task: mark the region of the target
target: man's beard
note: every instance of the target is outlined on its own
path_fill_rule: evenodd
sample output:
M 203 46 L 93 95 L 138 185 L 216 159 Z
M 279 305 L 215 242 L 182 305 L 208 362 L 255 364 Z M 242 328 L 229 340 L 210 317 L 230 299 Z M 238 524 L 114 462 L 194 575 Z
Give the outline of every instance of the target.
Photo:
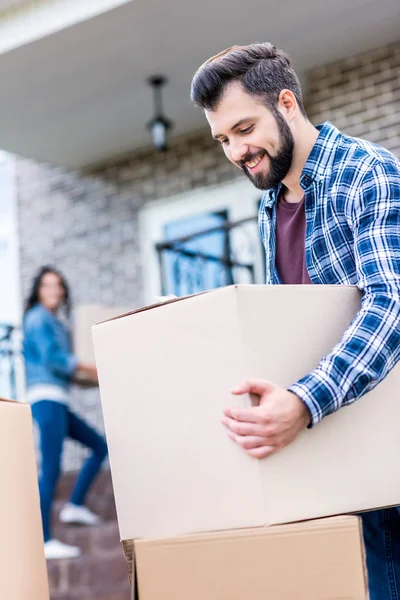
M 291 131 L 284 117 L 276 110 L 274 114 L 279 130 L 280 142 L 280 148 L 276 156 L 271 156 L 265 148 L 256 153 L 247 153 L 238 164 L 242 169 L 245 174 L 258 189 L 265 190 L 277 187 L 287 175 L 292 165 L 294 150 L 294 139 Z M 267 172 L 263 172 L 252 174 L 244 164 L 249 162 L 260 156 L 266 156 L 269 158 L 269 168 Z

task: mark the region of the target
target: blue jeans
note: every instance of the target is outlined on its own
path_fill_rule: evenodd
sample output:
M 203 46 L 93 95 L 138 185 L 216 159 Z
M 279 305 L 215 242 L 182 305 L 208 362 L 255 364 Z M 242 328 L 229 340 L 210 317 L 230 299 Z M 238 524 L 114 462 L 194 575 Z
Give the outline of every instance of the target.
M 92 483 L 99 471 L 102 463 L 107 454 L 107 446 L 105 440 L 91 427 L 69 410 L 68 406 L 59 402 L 43 400 L 32 404 L 32 414 L 39 427 L 42 462 L 41 475 L 39 483 L 40 498 L 44 537 L 45 541 L 51 540 L 51 510 L 56 487 L 60 474 L 63 444 L 66 437 L 73 439 L 90 448 L 93 452 L 84 465 L 79 475 L 70 499 L 71 504 L 83 505 L 87 493 Z
M 364 537 L 366 549 L 370 596 L 370 600 L 400 600 L 400 516 L 398 508 L 391 508 L 362 513 L 362 517 Z

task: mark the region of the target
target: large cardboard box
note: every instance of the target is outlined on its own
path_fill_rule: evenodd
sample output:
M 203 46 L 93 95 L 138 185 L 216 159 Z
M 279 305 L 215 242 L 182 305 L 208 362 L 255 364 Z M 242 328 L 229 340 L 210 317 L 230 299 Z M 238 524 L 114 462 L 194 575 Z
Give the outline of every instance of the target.
M 40 509 L 37 473 L 35 457 L 31 411 L 28 405 L 4 400 L 0 400 L 0 475 L 1 479 L 0 512 L 0 599 L 5 600 L 49 600 L 49 595 Z
M 317 427 L 303 432 L 293 444 L 270 458 L 259 461 L 249 457 L 229 439 L 221 422 L 222 411 L 227 405 L 251 405 L 250 397 L 235 398 L 230 395 L 231 387 L 246 377 L 266 378 L 286 388 L 318 365 L 321 358 L 334 347 L 360 307 L 361 295 L 355 287 L 334 286 L 233 286 L 136 312 L 95 326 L 93 330 L 101 393 L 121 538 L 127 540 L 137 538 L 166 537 L 188 533 L 285 523 L 400 504 L 400 437 L 397 430 L 400 417 L 400 371 L 397 366 L 384 382 L 358 402 L 326 418 Z
M 360 520 L 355 517 L 338 517 L 295 524 L 220 532 L 157 540 L 137 540 L 134 544 L 136 563 L 133 598 L 140 600 L 241 600 L 248 598 L 252 600 L 366 600 L 368 596 L 362 536 Z

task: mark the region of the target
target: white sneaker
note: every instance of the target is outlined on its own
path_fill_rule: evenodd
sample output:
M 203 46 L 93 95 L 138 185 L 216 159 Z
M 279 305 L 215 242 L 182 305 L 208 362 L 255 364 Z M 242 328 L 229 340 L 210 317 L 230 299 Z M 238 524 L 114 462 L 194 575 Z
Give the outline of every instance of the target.
M 90 511 L 87 507 L 83 506 L 79 506 L 69 503 L 65 505 L 60 514 L 60 522 L 67 524 L 77 524 L 91 526 L 99 525 L 101 521 L 100 517 Z
M 77 547 L 70 545 L 65 544 L 58 540 L 52 539 L 44 544 L 45 556 L 47 560 L 58 559 L 67 559 L 76 558 L 81 555 L 81 550 Z

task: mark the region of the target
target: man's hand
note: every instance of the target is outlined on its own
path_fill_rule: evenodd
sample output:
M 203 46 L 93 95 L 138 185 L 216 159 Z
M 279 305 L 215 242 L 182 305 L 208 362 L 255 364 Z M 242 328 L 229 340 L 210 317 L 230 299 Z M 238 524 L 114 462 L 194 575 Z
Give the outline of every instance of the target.
M 260 398 L 258 406 L 247 408 L 231 408 L 225 409 L 222 423 L 228 428 L 228 436 L 247 451 L 249 455 L 255 458 L 263 458 L 290 444 L 310 422 L 310 415 L 304 403 L 294 394 L 267 381 L 261 380 L 247 380 L 238 387 L 231 390 L 233 395 L 240 395 L 250 393 L 258 395 Z

